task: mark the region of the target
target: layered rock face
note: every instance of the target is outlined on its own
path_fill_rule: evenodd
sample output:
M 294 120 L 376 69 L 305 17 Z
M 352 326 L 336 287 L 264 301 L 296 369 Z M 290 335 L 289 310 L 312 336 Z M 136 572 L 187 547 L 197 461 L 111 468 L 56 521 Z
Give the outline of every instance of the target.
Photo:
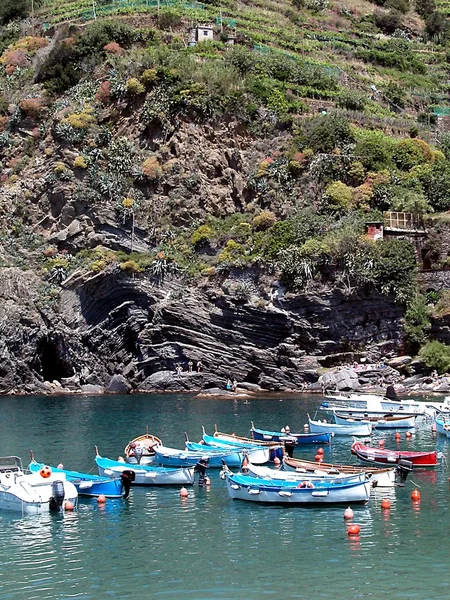
M 43 305 L 39 279 L 29 272 L 11 268 L 2 270 L 0 285 L 1 306 L 0 369 L 0 392 L 80 391 L 121 393 L 158 390 L 187 391 L 220 387 L 230 378 L 251 389 L 276 390 L 299 389 L 304 382 L 316 383 L 322 367 L 366 357 L 371 360 L 398 351 L 402 340 L 401 308 L 376 295 L 344 297 L 339 291 L 326 291 L 317 296 L 308 294 L 284 297 L 274 304 L 260 297 L 243 300 L 222 291 L 226 285 L 188 288 L 182 280 L 170 280 L 159 286 L 149 279 L 116 273 L 101 273 L 86 281 L 65 285 L 57 301 Z

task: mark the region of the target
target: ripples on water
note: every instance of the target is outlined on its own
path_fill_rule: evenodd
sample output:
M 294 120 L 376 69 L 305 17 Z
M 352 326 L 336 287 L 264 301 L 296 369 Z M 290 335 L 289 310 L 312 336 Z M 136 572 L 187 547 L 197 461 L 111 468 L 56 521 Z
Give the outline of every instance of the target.
M 83 598 L 187 599 L 308 598 L 347 600 L 421 599 L 450 599 L 446 536 L 449 501 L 448 471 L 442 466 L 434 470 L 414 472 L 404 489 L 376 490 L 367 506 L 354 508 L 356 522 L 362 526 L 360 535 L 349 539 L 343 517 L 344 508 L 299 509 L 257 505 L 230 500 L 217 471 L 211 472 L 212 486 L 209 490 L 190 487 L 188 499 L 181 500 L 176 488 L 133 488 L 129 501 L 110 501 L 102 508 L 93 501 L 81 500 L 75 513 L 22 518 L 12 513 L 0 512 L 0 600 Z M 117 457 L 129 439 L 144 432 L 146 424 L 169 445 L 182 446 L 184 430 L 194 439 L 200 438 L 202 423 L 211 433 L 216 422 L 221 430 L 247 434 L 251 418 L 259 427 L 276 428 L 288 424 L 299 429 L 320 398 L 252 401 L 249 406 L 237 401 L 198 400 L 175 396 L 153 397 L 2 399 L 5 431 L 0 440 L 0 455 L 17 454 L 27 461 L 29 448 L 33 448 L 37 458 L 54 464 L 62 460 L 68 468 L 93 471 L 93 445 L 98 444 L 103 455 Z M 411 441 L 401 440 L 402 449 L 437 449 L 449 456 L 447 439 L 433 437 L 429 423 L 420 426 Z M 325 451 L 325 460 L 350 461 L 349 440 L 336 439 Z M 376 440 L 383 436 L 387 447 L 396 447 L 393 433 L 377 433 Z M 414 486 L 421 490 L 421 502 L 413 505 L 410 496 Z M 391 510 L 383 511 L 379 505 L 385 496 L 391 500 Z M 310 458 L 316 453 L 312 447 L 300 450 L 299 455 Z

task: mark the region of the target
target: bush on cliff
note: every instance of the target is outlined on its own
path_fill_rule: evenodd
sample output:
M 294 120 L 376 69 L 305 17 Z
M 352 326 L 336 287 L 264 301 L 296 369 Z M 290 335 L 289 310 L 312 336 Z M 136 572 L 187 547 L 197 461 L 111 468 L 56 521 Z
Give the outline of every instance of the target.
M 424 361 L 427 367 L 437 370 L 439 374 L 445 373 L 450 371 L 450 346 L 437 341 L 431 341 L 421 348 L 419 355 Z

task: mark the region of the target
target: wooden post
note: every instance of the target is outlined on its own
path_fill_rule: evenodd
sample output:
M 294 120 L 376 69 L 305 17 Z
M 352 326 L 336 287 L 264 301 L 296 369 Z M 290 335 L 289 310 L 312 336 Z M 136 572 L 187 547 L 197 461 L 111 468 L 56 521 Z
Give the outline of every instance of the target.
M 96 13 L 96 11 L 95 0 L 92 0 L 92 6 L 93 14 L 93 18 L 95 19 L 97 18 Z

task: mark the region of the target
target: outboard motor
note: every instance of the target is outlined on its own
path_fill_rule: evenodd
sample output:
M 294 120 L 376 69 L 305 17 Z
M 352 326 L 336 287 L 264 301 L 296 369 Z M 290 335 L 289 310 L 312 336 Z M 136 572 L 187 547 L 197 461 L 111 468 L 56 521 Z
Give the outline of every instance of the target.
M 386 390 L 386 392 L 385 394 L 387 399 L 394 400 L 398 401 L 399 399 L 395 389 L 393 385 L 389 385 Z
M 403 487 L 407 478 L 409 474 L 413 469 L 413 463 L 410 461 L 404 459 L 400 459 L 397 464 L 396 469 L 396 474 L 399 478 L 398 485 Z
M 61 511 L 64 499 L 65 493 L 64 484 L 62 480 L 57 480 L 52 482 L 51 486 L 52 488 L 52 495 L 49 500 L 49 509 L 52 511 Z
M 134 449 L 134 453 L 136 460 L 137 464 L 140 464 L 144 451 L 144 449 L 140 446 L 136 446 Z
M 120 477 L 125 493 L 124 492 L 124 497 L 126 500 L 129 496 L 131 485 L 135 480 L 135 472 L 132 470 L 124 470 L 121 475 Z
M 205 480 L 206 470 L 209 466 L 209 462 L 207 458 L 201 458 L 196 464 L 194 468 L 194 472 L 198 472 L 199 474 L 198 486 L 204 486 L 205 484 Z

